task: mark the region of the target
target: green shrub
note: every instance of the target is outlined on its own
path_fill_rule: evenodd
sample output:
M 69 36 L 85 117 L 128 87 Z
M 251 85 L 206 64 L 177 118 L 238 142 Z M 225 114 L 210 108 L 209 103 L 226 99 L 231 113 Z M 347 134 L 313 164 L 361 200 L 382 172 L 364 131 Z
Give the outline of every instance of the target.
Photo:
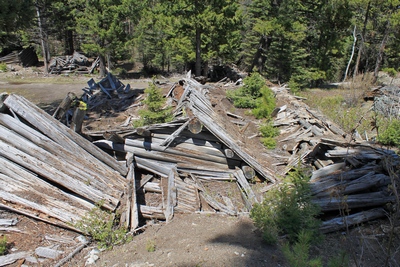
M 283 247 L 283 253 L 286 259 L 291 267 L 322 267 L 322 262 L 320 258 L 310 259 L 310 245 L 313 237 L 313 233 L 305 230 L 301 230 L 298 234 L 297 241 L 291 247 L 289 243 L 285 243 Z
M 0 63 L 0 72 L 7 72 L 7 67 L 6 63 Z
M 227 92 L 227 98 L 231 100 L 236 108 L 248 108 L 252 109 L 252 113 L 255 117 L 259 119 L 268 117 L 271 113 L 275 107 L 275 98 L 273 93 L 271 89 L 266 86 L 266 81 L 259 73 L 255 72 L 249 76 L 244 79 L 244 85 L 236 90 L 232 90 Z
M 5 235 L 1 240 L 0 238 L 0 255 L 5 255 L 7 252 L 7 239 Z
M 252 110 L 252 114 L 258 119 L 264 118 L 268 118 L 270 116 L 276 105 L 275 97 L 273 91 L 265 85 L 261 90 L 261 95 L 256 101 L 256 105 L 254 109 Z
M 311 88 L 319 85 L 321 81 L 325 80 L 326 78 L 326 73 L 323 71 L 316 69 L 300 69 L 298 73 L 294 75 L 292 75 L 288 83 L 289 87 L 292 92 L 292 93 L 296 93 L 297 91 L 302 90 L 308 87 Z
M 400 120 L 391 120 L 384 126 L 385 127 L 380 127 L 380 132 L 378 136 L 378 141 L 384 145 L 400 147 Z M 383 128 L 383 132 L 382 129 L 382 128 Z
M 148 125 L 158 123 L 162 123 L 171 121 L 173 117 L 172 116 L 171 107 L 164 108 L 166 102 L 162 94 L 161 89 L 156 87 L 155 83 L 150 83 L 148 88 L 145 89 L 146 98 L 143 102 L 146 106 L 146 108 L 139 111 L 139 114 L 142 118 L 134 123 L 134 127 L 139 127 L 144 125 Z
M 385 68 L 383 69 L 382 70 L 382 71 L 387 73 L 390 77 L 395 77 L 397 75 L 397 71 L 393 68 Z
M 110 248 L 114 245 L 119 243 L 125 240 L 126 228 L 118 228 L 118 220 L 114 214 L 101 209 L 101 204 L 102 203 L 98 204 L 84 217 L 80 221 L 76 222 L 74 226 L 85 234 L 92 237 L 93 239 L 97 241 L 100 248 Z
M 263 233 L 264 240 L 270 244 L 276 243 L 277 239 L 280 235 L 287 235 L 290 242 L 294 242 L 298 236 L 299 232 L 303 230 L 313 233 L 313 237 L 318 236 L 318 229 L 321 222 L 316 217 L 319 213 L 319 207 L 311 202 L 311 192 L 309 182 L 310 177 L 305 174 L 305 170 L 297 169 L 288 174 L 287 181 L 282 182 L 278 187 L 269 191 L 261 204 L 256 204 L 251 211 L 250 215 L 256 225 Z
M 146 245 L 146 250 L 149 252 L 155 252 L 156 248 L 155 241 L 153 240 L 149 240 L 151 239 L 147 240 Z
M 261 141 L 266 148 L 272 149 L 276 147 L 276 141 L 275 136 L 276 138 L 279 134 L 280 133 L 278 128 L 274 127 L 273 127 L 272 123 L 266 123 L 262 125 L 261 126 L 259 130 L 260 130 L 262 136 Z

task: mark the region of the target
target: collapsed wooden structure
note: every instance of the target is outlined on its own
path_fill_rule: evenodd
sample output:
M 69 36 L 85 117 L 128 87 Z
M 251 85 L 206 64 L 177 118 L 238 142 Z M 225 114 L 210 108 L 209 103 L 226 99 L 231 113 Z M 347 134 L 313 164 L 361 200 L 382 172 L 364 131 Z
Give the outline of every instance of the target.
M 73 73 L 82 74 L 89 74 L 93 73 L 93 70 L 98 66 L 99 62 L 99 58 L 93 61 L 90 67 L 88 65 L 90 60 L 85 56 L 76 51 L 72 55 L 60 56 L 55 57 L 51 59 L 48 69 L 48 73 L 53 74 L 69 74 Z
M 0 168 L 0 182 L 4 185 L 0 189 L 1 207 L 68 228 L 73 228 L 70 223 L 78 220 L 97 203 L 102 203 L 102 207 L 111 211 L 119 210 L 122 214 L 122 222 L 133 232 L 140 224 L 142 219 L 170 220 L 176 212 L 220 212 L 231 215 L 249 211 L 254 203 L 262 201 L 264 193 L 293 168 L 302 163 L 313 167 L 312 186 L 315 203 L 321 206 L 322 211 L 330 214 L 334 218 L 323 222 L 322 231 L 329 232 L 376 218 L 385 216 L 384 205 L 395 200 L 387 186 L 398 176 L 399 157 L 390 150 L 379 149 L 346 135 L 339 127 L 305 105 L 300 98 L 288 94 L 284 88 L 275 89 L 276 97 L 287 104 L 274 110 L 274 125 L 280 128 L 282 137 L 276 150 L 263 152 L 264 161 L 238 136 L 248 128 L 250 121 L 232 122 L 215 110 L 210 94 L 212 87 L 198 83 L 189 76 L 171 87 L 167 95 L 174 110 L 175 118 L 172 122 L 152 125 L 134 129 L 128 124 L 120 128 L 91 135 L 95 140 L 89 141 L 64 125 L 20 96 L 4 94 L 0 95 L 0 162 L 5 168 Z M 90 81 L 83 97 L 93 108 L 103 99 L 125 99 L 138 100 L 143 92 L 128 89 L 109 75 L 98 85 Z M 254 136 L 246 136 L 246 141 L 257 142 Z
M 38 59 L 37 55 L 34 48 L 31 46 L 28 47 L 20 51 L 15 51 L 9 54 L 2 57 L 0 57 L 0 62 L 3 62 L 7 64 L 20 64 L 24 67 L 27 67 L 34 66 L 39 62 Z

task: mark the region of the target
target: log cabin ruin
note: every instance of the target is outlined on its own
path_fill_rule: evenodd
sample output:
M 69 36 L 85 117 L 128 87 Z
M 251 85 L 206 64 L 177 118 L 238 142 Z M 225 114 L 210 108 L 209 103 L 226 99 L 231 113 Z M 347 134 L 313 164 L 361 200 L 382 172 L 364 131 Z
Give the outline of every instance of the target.
M 174 121 L 133 128 L 130 110 L 140 108 L 144 91 L 126 86 L 110 74 L 98 84 L 91 79 L 80 98 L 87 106 L 86 116 L 89 121 L 95 113 L 126 112 L 126 120 L 105 129 L 93 129 L 79 126 L 85 113 L 78 107 L 71 107 L 76 96 L 69 94 L 52 115 L 39 108 L 20 95 L 2 93 L 0 99 L 0 208 L 79 232 L 73 225 L 99 203 L 104 210 L 121 213 L 121 223 L 131 231 L 135 231 L 149 220 L 171 221 L 175 213 L 222 213 L 234 216 L 249 212 L 253 205 L 262 201 L 265 193 L 279 183 L 280 179 L 300 164 L 307 165 L 311 171 L 311 183 L 314 200 L 325 215 L 321 230 L 325 233 L 335 231 L 370 220 L 386 216 L 385 205 L 395 202 L 395 197 L 388 188 L 398 177 L 399 156 L 391 150 L 379 148 L 355 135 L 349 135 L 318 112 L 309 108 L 301 99 L 290 94 L 285 87 L 274 88 L 278 103 L 285 103 L 273 111 L 274 127 L 279 127 L 281 134 L 277 148 L 271 151 L 264 149 L 258 139 L 258 122 L 226 110 L 228 99 L 215 97 L 219 89 L 232 90 L 236 85 L 211 84 L 202 85 L 192 78 L 189 73 L 186 78 L 170 85 L 166 94 L 168 105 L 174 107 Z M 346 217 L 339 214 L 344 208 L 348 211 Z

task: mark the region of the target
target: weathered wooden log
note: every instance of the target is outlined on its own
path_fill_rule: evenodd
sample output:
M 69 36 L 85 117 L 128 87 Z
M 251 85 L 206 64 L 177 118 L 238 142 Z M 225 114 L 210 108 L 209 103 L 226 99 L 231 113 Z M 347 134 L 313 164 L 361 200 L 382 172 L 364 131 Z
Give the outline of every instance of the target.
M 321 233 L 327 233 L 336 231 L 341 230 L 354 225 L 358 225 L 362 223 L 380 218 L 385 217 L 388 213 L 382 208 L 376 208 L 369 210 L 363 211 L 353 214 L 347 216 L 334 218 L 330 220 L 322 222 L 320 229 Z
M 59 120 L 63 118 L 68 110 L 69 110 L 73 101 L 77 99 L 77 97 L 73 92 L 69 92 L 66 96 L 61 102 L 53 114 L 53 117 Z
M 15 149 L 18 149 L 23 152 L 39 161 L 45 162 L 48 165 L 55 166 L 57 170 L 82 183 L 91 185 L 93 189 L 102 191 L 106 194 L 112 195 L 118 198 L 121 194 L 119 191 L 109 186 L 109 183 L 102 181 L 98 174 L 96 176 L 92 176 L 92 174 L 88 173 L 82 168 L 76 167 L 76 162 L 71 162 L 69 158 L 67 158 L 62 162 L 63 155 L 59 153 L 53 147 L 52 151 L 56 151 L 56 154 L 52 154 L 25 139 L 11 131 L 4 126 L 0 125 L 0 142 L 3 142 L 3 144 L 13 145 Z
M 32 255 L 31 254 L 30 252 L 17 252 L 11 254 L 0 256 L 0 266 L 5 266 L 13 263 L 18 260 L 23 259 Z
M 212 141 L 185 136 L 181 135 L 182 136 L 179 136 L 174 139 L 176 144 L 184 143 L 188 143 L 193 144 L 197 146 L 202 146 L 211 147 L 219 149 L 223 148 L 222 147 L 221 143 L 214 141 Z M 152 136 L 152 138 L 162 140 L 166 139 L 170 135 L 159 133 L 154 133 L 150 136 Z
M 61 185 L 82 197 L 96 203 L 102 202 L 104 199 L 104 207 L 111 210 L 115 209 L 119 202 L 119 199 L 109 195 L 105 194 L 99 190 L 90 187 L 90 185 L 84 183 L 62 172 L 55 166 L 50 165 L 46 162 L 41 161 L 33 157 L 28 154 L 2 142 L 0 142 L 0 155 L 12 161 L 21 163 L 20 165 L 36 173 L 57 184 Z
M 167 224 L 173 217 L 174 215 L 174 206 L 176 205 L 177 199 L 175 183 L 175 176 L 180 177 L 177 173 L 176 168 L 172 168 L 174 169 L 171 169 L 167 179 L 168 179 L 167 188 L 167 197 L 166 202 L 164 208 L 164 212 Z
M 48 152 L 53 154 L 52 158 L 63 159 L 63 162 L 70 167 L 73 166 L 79 170 L 80 176 L 90 175 L 84 179 L 93 180 L 91 179 L 99 180 L 117 190 L 122 192 L 124 181 L 123 177 L 113 171 L 100 169 L 92 162 L 81 161 L 81 155 L 73 153 L 34 129 L 14 118 L 5 114 L 0 114 L 0 124 L 5 126 L 5 127 L 30 141 Z M 107 176 L 107 180 L 103 179 Z M 14 138 L 10 139 L 14 141 Z M 26 142 L 25 140 L 20 142 Z
M 256 174 L 254 169 L 251 167 L 247 165 L 242 165 L 241 170 L 242 168 L 243 173 L 246 178 L 246 179 L 250 180 L 254 178 Z
M 37 128 L 43 133 L 72 152 L 82 156 L 83 159 L 90 161 L 99 162 L 97 167 L 106 169 L 111 168 L 119 172 L 123 175 L 126 175 L 127 169 L 125 165 L 120 163 L 110 156 L 91 144 L 92 143 L 85 139 L 59 122 L 54 118 L 22 97 L 12 94 L 11 93 L 4 102 L 5 105 Z
M 138 227 L 139 223 L 138 212 L 138 206 L 136 192 L 136 185 L 135 168 L 133 162 L 130 166 L 129 171 L 127 176 L 128 184 L 127 193 L 128 191 L 127 200 L 127 228 L 129 227 L 130 231 L 134 230 Z
M 336 172 L 340 170 L 344 170 L 344 169 L 346 166 L 345 162 L 340 162 L 342 163 L 336 163 L 325 167 L 313 172 L 311 177 L 310 180 L 311 181 L 315 180 L 321 177 L 329 175 Z
M 234 174 L 237 179 L 237 183 L 240 190 L 240 191 L 244 193 L 246 198 L 252 207 L 254 204 L 259 202 L 256 197 L 255 193 L 254 192 L 250 186 L 247 180 L 242 171 L 243 170 L 237 169 L 236 170 L 234 173 Z
M 346 195 L 364 191 L 375 186 L 376 188 L 387 185 L 391 182 L 391 178 L 389 176 L 382 174 L 376 174 L 372 172 L 359 178 L 355 180 L 347 181 L 337 181 L 333 184 L 324 188 L 318 188 L 312 187 L 312 190 L 316 197 L 335 195 L 341 194 Z M 320 192 L 316 194 L 314 192 Z
M 152 151 L 153 150 L 158 152 L 162 152 L 179 156 L 188 156 L 197 159 L 202 160 L 209 161 L 222 164 L 228 164 L 228 159 L 225 157 L 221 157 L 210 155 L 204 155 L 200 149 L 211 149 L 203 147 L 205 148 L 197 147 L 201 151 L 190 150 L 185 148 L 177 147 L 168 147 L 168 148 L 161 146 L 156 143 L 139 141 L 138 140 L 126 139 L 124 144 L 127 146 L 131 146 L 141 148 Z M 229 160 L 230 162 L 234 162 L 234 160 Z
M 147 182 L 144 186 L 144 188 L 143 186 L 145 192 L 151 192 L 158 193 L 162 193 L 162 190 L 159 183 L 153 182 Z
M 81 133 L 82 131 L 82 126 L 84 118 L 86 114 L 86 110 L 85 108 L 77 107 L 74 111 L 70 127 L 70 129 L 77 133 Z
M 166 220 L 163 210 L 157 207 L 148 206 L 144 205 L 139 205 L 139 213 L 143 218 L 152 219 Z
M 164 146 L 168 147 L 174 140 L 175 138 L 179 136 L 179 135 L 186 127 L 190 122 L 190 120 L 188 120 L 174 132 L 158 145 L 163 146 Z
M 340 197 L 335 197 L 315 198 L 311 201 L 321 207 L 321 212 L 333 211 L 343 209 L 365 208 L 370 207 L 374 207 L 381 206 L 387 203 L 389 203 L 395 200 L 395 197 L 386 194 L 382 192 L 374 192 L 370 193 L 366 193 L 353 195 L 348 195 Z
M 210 169 L 213 170 L 229 170 L 229 165 L 223 164 L 218 163 L 210 161 L 196 159 L 189 156 L 182 156 L 165 152 L 151 151 L 147 151 L 146 149 L 138 147 L 129 146 L 121 144 L 117 144 L 104 140 L 99 141 L 95 141 L 94 144 L 106 149 L 124 152 L 130 152 L 140 157 L 173 163 L 176 163 L 183 167 Z
M 1 93 L 0 96 L 0 112 L 4 112 L 8 109 L 6 105 L 5 106 L 4 101 L 8 96 L 8 94 L 6 93 Z

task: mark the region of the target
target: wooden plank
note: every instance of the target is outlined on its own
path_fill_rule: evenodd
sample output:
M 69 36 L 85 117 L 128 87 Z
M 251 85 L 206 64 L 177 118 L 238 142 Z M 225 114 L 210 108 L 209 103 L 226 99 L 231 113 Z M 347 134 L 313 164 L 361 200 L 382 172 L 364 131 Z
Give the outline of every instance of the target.
M 168 137 L 162 142 L 158 145 L 168 147 L 174 140 L 177 136 L 178 137 L 181 133 L 186 127 L 190 122 L 190 120 L 187 120 L 187 121 Z
M 27 168 L 51 181 L 63 186 L 63 187 L 67 188 L 85 199 L 88 199 L 95 203 L 104 202 L 103 206 L 110 210 L 114 210 L 119 203 L 119 199 L 103 193 L 103 192 L 93 188 L 89 185 L 70 176 L 60 171 L 57 167 L 37 159 L 28 154 L 2 142 L 0 142 L 0 155 L 12 161 L 20 163 L 23 167 Z
M 139 219 L 137 198 L 136 189 L 136 182 L 135 167 L 134 163 L 131 163 L 128 174 L 127 178 L 128 182 L 128 192 L 129 212 L 128 210 L 129 216 L 129 227 L 130 231 L 134 231 L 139 225 Z
M 348 209 L 372 207 L 381 206 L 391 202 L 395 200 L 395 196 L 389 196 L 382 192 L 374 192 L 370 193 L 366 193 L 353 195 L 348 195 L 338 198 L 334 197 L 316 198 L 313 199 L 312 202 L 320 206 L 322 212 L 333 211 L 338 211 L 344 208 Z
M 176 203 L 176 195 L 175 180 L 175 176 L 179 177 L 179 176 L 176 171 L 176 168 L 172 168 L 168 176 L 167 191 L 167 199 L 164 213 L 165 215 L 166 220 L 167 224 L 173 217 L 174 213 L 174 207 Z
M 29 252 L 18 252 L 10 254 L 1 256 L 0 257 L 0 266 L 5 266 L 13 263 L 18 260 L 23 259 L 30 256 L 32 254 Z
M 83 175 L 86 173 L 94 179 L 99 180 L 113 188 L 119 191 L 122 191 L 124 181 L 123 177 L 114 172 L 115 171 L 101 169 L 91 162 L 82 161 L 81 155 L 73 153 L 41 133 L 16 119 L 8 115 L 0 113 L 0 124 L 4 126 L 42 148 L 48 152 L 52 153 L 54 158 L 62 158 L 66 165 L 70 166 L 74 166 L 80 170 L 79 172 Z M 107 180 L 103 179 L 107 176 Z
M 259 202 L 256 197 L 255 193 L 254 192 L 250 186 L 242 170 L 238 169 L 235 170 L 234 174 L 237 179 L 237 182 L 238 184 L 245 194 L 251 205 L 253 206 L 254 204 Z
M 361 224 L 365 222 L 373 220 L 387 216 L 387 212 L 382 208 L 376 208 L 369 210 L 363 211 L 353 214 L 346 216 L 334 218 L 330 220 L 322 222 L 320 229 L 321 233 L 328 233 L 340 230 L 345 229 L 352 226 Z
M 338 181 L 326 187 L 322 188 L 318 188 L 312 187 L 312 192 L 320 192 L 314 195 L 317 197 L 327 196 L 341 194 L 346 195 L 364 191 L 370 188 L 376 187 L 376 188 L 390 184 L 391 180 L 390 177 L 384 174 L 376 174 L 372 172 L 355 180 L 346 181 Z
M 72 152 L 82 156 L 82 158 L 89 161 L 98 162 L 99 167 L 106 169 L 111 168 L 117 171 L 123 175 L 126 175 L 127 169 L 125 165 L 120 163 L 110 156 L 95 146 L 93 146 L 91 142 L 85 139 L 59 122 L 54 118 L 22 97 L 11 93 L 4 102 L 7 106 L 34 126 L 47 136 Z

